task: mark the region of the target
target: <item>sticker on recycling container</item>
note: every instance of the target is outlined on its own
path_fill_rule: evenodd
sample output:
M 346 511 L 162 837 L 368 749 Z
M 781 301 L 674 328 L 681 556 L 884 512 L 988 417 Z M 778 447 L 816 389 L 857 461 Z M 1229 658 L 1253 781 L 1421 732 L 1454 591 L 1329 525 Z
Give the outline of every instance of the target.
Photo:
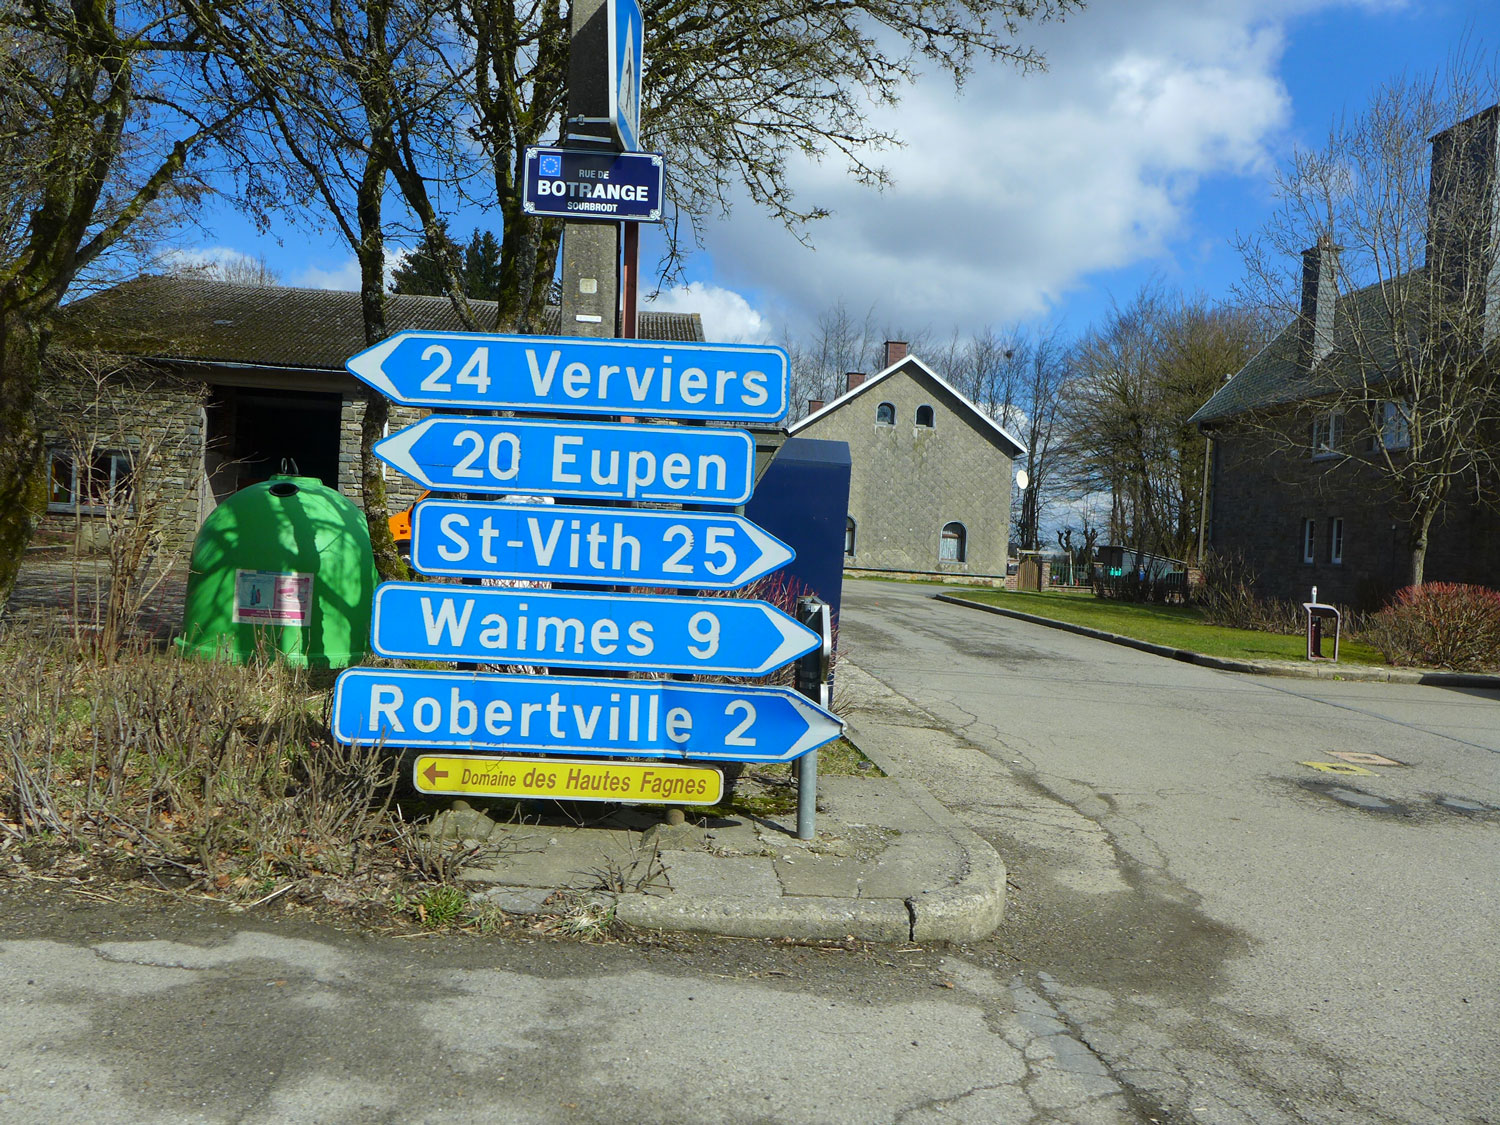
M 312 573 L 247 570 L 236 570 L 233 624 L 245 623 L 305 626 L 309 622 L 313 577 Z

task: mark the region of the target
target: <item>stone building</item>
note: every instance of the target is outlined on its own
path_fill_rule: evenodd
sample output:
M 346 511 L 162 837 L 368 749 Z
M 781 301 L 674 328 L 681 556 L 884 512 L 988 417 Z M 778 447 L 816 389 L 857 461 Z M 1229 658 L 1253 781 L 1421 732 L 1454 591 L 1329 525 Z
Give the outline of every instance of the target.
M 43 413 L 52 469 L 52 498 L 37 541 L 91 541 L 107 520 L 109 488 L 148 461 L 127 487 L 151 491 L 170 550 L 188 547 L 202 521 L 225 496 L 279 472 L 285 463 L 360 502 L 359 445 L 366 387 L 344 369 L 345 360 L 365 347 L 358 293 L 257 286 L 184 278 L 142 277 L 68 305 L 60 321 L 54 362 L 43 387 Z M 390 330 L 462 331 L 447 297 L 391 296 L 386 314 Z M 638 326 L 644 338 L 701 341 L 704 333 L 697 314 L 641 313 Z M 392 469 L 386 478 L 392 510 L 410 505 L 420 487 Z M 392 406 L 391 429 L 416 421 L 422 411 Z M 492 304 L 473 302 L 482 323 Z
M 1354 291 L 1341 292 L 1340 249 L 1328 238 L 1304 252 L 1299 316 L 1191 416 L 1211 442 L 1211 500 L 1206 540 L 1213 551 L 1243 559 L 1264 594 L 1301 603 L 1316 586 L 1320 601 L 1374 608 L 1410 581 L 1413 511 L 1392 486 L 1391 468 L 1402 469 L 1417 455 L 1410 405 L 1393 380 L 1400 348 L 1491 348 L 1500 322 L 1500 213 L 1496 209 L 1496 168 L 1500 145 L 1500 107 L 1493 107 L 1434 137 L 1425 264 Z M 1500 586 L 1500 520 L 1484 500 L 1497 483 L 1482 469 L 1454 482 L 1431 527 L 1423 579 Z M 1433 339 L 1413 328 L 1403 344 L 1392 330 L 1392 308 L 1410 313 L 1414 294 L 1432 285 L 1473 286 L 1485 308 L 1473 323 L 1483 340 Z M 1490 218 L 1489 229 L 1469 219 L 1462 225 L 1466 244 L 1456 249 L 1440 216 L 1454 214 L 1446 195 L 1463 183 L 1465 205 Z
M 886 343 L 886 367 L 868 380 L 861 374 L 848 374 L 846 392 L 830 403 L 810 402 L 808 415 L 789 429 L 793 436 L 848 443 L 851 461 L 849 513 L 845 539 L 845 571 L 966 578 L 999 583 L 1006 574 L 1014 457 L 1025 447 L 898 342 Z

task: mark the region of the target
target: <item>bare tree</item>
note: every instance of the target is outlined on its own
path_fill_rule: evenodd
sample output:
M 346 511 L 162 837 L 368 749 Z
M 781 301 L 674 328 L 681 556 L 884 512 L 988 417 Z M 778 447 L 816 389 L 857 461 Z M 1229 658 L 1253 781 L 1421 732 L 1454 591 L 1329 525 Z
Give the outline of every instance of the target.
M 1432 76 L 1398 79 L 1378 88 L 1364 111 L 1335 123 L 1321 149 L 1299 151 L 1275 179 L 1278 208 L 1263 230 L 1242 241 L 1251 295 L 1293 322 L 1292 334 L 1311 345 L 1296 357 L 1299 372 L 1258 415 L 1245 420 L 1270 439 L 1301 443 L 1306 429 L 1285 424 L 1293 402 L 1341 416 L 1347 471 L 1372 474 L 1370 485 L 1384 492 L 1407 529 L 1410 583 L 1421 584 L 1433 525 L 1457 491 L 1490 500 L 1495 478 L 1495 425 L 1500 419 L 1500 392 L 1495 379 L 1497 305 L 1491 283 L 1500 243 L 1495 216 L 1500 79 L 1464 57 Z M 1298 254 L 1311 246 L 1324 254 L 1334 301 L 1321 302 L 1327 322 L 1301 323 Z
M 100 264 L 169 203 L 189 201 L 203 186 L 188 170 L 245 110 L 237 77 L 207 56 L 188 34 L 180 9 L 171 0 L 145 5 L 13 1 L 0 4 L 0 173 L 4 174 L 0 268 L 0 605 L 12 589 L 20 560 L 47 502 L 46 464 L 36 408 L 53 316 L 81 275 Z M 211 110 L 201 102 L 201 93 L 210 83 L 227 92 L 223 106 Z

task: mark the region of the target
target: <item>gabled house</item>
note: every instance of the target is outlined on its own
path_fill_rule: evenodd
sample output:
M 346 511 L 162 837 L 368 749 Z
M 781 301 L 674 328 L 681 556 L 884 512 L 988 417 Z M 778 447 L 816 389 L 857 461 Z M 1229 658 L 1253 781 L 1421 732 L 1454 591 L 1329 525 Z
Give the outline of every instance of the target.
M 1420 528 L 1421 483 L 1444 472 L 1438 447 L 1423 440 L 1422 423 L 1456 404 L 1443 401 L 1439 364 L 1462 365 L 1463 376 L 1487 398 L 1500 323 L 1500 197 L 1495 176 L 1500 154 L 1500 107 L 1492 107 L 1434 137 L 1424 260 L 1360 288 L 1341 292 L 1340 248 L 1327 236 L 1303 253 L 1300 314 L 1190 418 L 1210 440 L 1212 452 L 1207 547 L 1245 562 L 1262 594 L 1302 603 L 1316 586 L 1319 600 L 1372 609 L 1410 581 L 1414 545 Z M 1500 586 L 1500 520 L 1487 502 L 1497 482 L 1484 457 L 1449 474 L 1425 546 L 1424 580 Z M 1476 417 L 1471 433 L 1494 445 L 1492 417 Z
M 809 414 L 789 429 L 792 436 L 846 442 L 851 460 L 849 511 L 845 539 L 845 571 L 968 578 L 999 583 L 1006 573 L 1014 459 L 1025 447 L 899 342 L 887 342 L 884 369 L 869 379 L 860 374 L 848 374 L 845 393 L 829 403 L 809 402 Z
M 359 443 L 367 388 L 344 369 L 345 361 L 366 346 L 358 293 L 249 285 L 178 277 L 141 277 L 68 305 L 57 331 L 59 362 L 43 386 L 44 418 L 52 465 L 52 501 L 38 538 L 61 538 L 87 532 L 113 482 L 124 480 L 146 445 L 157 446 L 154 469 L 170 496 L 161 522 L 172 547 L 189 545 L 206 515 L 228 494 L 280 471 L 284 462 L 361 502 Z M 393 295 L 387 305 L 388 329 L 463 330 L 447 298 Z M 698 314 L 640 313 L 638 328 L 643 338 L 701 341 L 704 333 Z M 420 486 L 391 470 L 386 480 L 393 511 L 412 503 Z M 421 410 L 392 406 L 390 429 L 418 420 Z M 482 324 L 494 306 L 487 302 L 473 302 Z M 558 311 L 553 307 L 548 331 L 557 332 Z

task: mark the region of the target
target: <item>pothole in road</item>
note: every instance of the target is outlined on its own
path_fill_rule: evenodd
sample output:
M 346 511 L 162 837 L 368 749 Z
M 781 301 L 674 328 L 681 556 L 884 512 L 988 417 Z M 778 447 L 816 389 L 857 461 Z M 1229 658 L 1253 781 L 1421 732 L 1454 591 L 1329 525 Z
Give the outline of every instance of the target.
M 1406 806 L 1344 784 L 1312 780 L 1303 780 L 1298 783 L 1304 789 L 1350 807 L 1388 815 L 1409 816 L 1412 811 Z
M 1500 808 L 1480 801 L 1448 795 L 1429 794 L 1434 804 L 1443 810 L 1459 814 L 1468 818 L 1500 818 Z

